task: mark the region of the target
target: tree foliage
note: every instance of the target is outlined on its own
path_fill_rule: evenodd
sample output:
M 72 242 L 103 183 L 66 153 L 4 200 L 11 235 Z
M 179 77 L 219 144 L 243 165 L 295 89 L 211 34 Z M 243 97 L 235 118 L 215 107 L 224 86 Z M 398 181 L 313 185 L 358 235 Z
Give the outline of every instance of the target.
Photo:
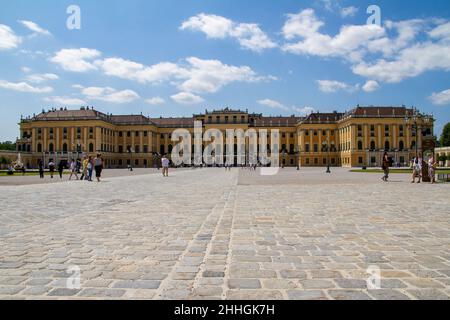
M 444 127 L 443 132 L 440 139 L 440 143 L 441 147 L 450 147 L 450 123 L 447 123 Z

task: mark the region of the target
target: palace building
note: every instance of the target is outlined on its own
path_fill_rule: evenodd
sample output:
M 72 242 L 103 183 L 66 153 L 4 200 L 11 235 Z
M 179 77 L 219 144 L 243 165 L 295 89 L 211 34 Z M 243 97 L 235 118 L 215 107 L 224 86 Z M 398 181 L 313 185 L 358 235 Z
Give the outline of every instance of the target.
M 175 129 L 182 128 L 194 133 L 194 121 L 201 121 L 204 131 L 213 128 L 223 131 L 227 129 L 254 129 L 258 132 L 262 129 L 278 129 L 280 134 L 279 148 L 280 162 L 288 166 L 318 166 L 369 167 L 380 165 L 382 154 L 387 151 L 395 164 L 401 166 L 408 164 L 417 152 L 423 152 L 433 149 L 434 138 L 433 129 L 434 120 L 432 116 L 424 114 L 413 108 L 399 107 L 357 107 L 347 112 L 313 113 L 305 117 L 295 116 L 267 116 L 228 108 L 196 114 L 191 117 L 165 118 L 152 118 L 141 115 L 118 115 L 106 114 L 87 107 L 82 107 L 78 110 L 52 109 L 31 117 L 22 118 L 20 122 L 20 136 L 17 140 L 17 152 L 20 152 L 23 163 L 31 168 L 35 168 L 40 158 L 46 163 L 49 159 L 65 161 L 85 155 L 93 155 L 98 152 L 102 153 L 108 168 L 122 168 L 131 165 L 135 167 L 151 167 L 158 158 L 155 154 L 170 154 L 174 145 L 171 134 Z M 269 134 L 268 144 L 271 143 Z

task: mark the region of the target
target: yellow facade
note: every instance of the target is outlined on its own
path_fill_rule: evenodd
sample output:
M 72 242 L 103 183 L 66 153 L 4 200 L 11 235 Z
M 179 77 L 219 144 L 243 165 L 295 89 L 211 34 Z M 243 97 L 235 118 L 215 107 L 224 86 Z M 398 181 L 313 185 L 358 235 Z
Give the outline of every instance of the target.
M 36 116 L 21 119 L 20 126 L 21 137 L 17 140 L 17 151 L 21 153 L 24 163 L 30 167 L 35 167 L 39 159 L 68 160 L 88 154 L 102 153 L 107 167 L 119 168 L 131 165 L 137 167 L 151 167 L 157 160 L 156 154 L 170 154 L 173 147 L 177 142 L 172 141 L 172 132 L 179 128 L 188 130 L 193 137 L 194 129 L 194 121 L 202 121 L 203 132 L 209 129 L 220 129 L 225 136 L 226 129 L 253 129 L 257 131 L 278 129 L 280 134 L 279 148 L 280 162 L 288 166 L 342 166 L 346 167 L 379 166 L 382 154 L 386 149 L 397 165 L 406 165 L 417 152 L 421 152 L 424 139 L 433 139 L 433 118 L 414 110 L 403 107 L 357 107 L 346 113 L 314 113 L 305 117 L 292 116 L 288 117 L 266 117 L 260 114 L 252 114 L 245 111 L 225 109 L 196 115 L 188 118 L 149 118 L 142 115 L 108 115 L 86 107 L 79 110 L 55 109 L 44 112 Z M 270 133 L 266 143 L 271 144 Z

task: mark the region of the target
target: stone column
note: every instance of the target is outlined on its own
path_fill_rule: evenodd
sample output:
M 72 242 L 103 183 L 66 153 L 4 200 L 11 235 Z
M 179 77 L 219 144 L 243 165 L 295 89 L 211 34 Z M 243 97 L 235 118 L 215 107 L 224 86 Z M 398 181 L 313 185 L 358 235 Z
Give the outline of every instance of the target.
M 100 150 L 101 148 L 102 141 L 101 128 L 99 127 L 95 127 L 95 143 L 94 148 L 96 152 Z
M 364 140 L 364 150 L 366 150 L 370 148 L 369 141 L 369 127 L 366 123 L 363 128 L 364 132 L 363 130 Z
M 30 151 L 34 152 L 38 151 L 36 149 L 36 140 L 37 142 L 36 135 L 36 128 L 32 128 L 32 150 Z
M 44 128 L 42 129 L 43 131 L 43 152 L 48 152 L 48 143 L 47 134 L 48 128 Z

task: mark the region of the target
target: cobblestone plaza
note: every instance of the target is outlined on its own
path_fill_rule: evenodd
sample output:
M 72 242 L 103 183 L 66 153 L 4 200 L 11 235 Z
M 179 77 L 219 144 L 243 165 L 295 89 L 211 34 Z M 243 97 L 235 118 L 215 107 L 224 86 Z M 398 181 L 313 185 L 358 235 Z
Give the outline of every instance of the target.
M 261 176 L 258 172 L 239 169 L 192 169 L 173 171 L 168 179 L 156 173 L 112 177 L 111 171 L 106 171 L 105 181 L 100 184 L 76 181 L 29 185 L 0 185 L 2 204 L 0 219 L 0 298 L 6 299 L 450 299 L 450 184 L 411 184 L 409 175 L 393 174 L 390 183 L 383 183 L 377 174 L 350 173 L 348 169 L 334 168 L 329 176 L 321 168 L 288 168 L 273 176 Z M 381 289 L 369 290 L 367 286 L 368 270 L 372 265 L 381 269 Z M 72 288 L 67 284 L 73 275 L 71 267 L 79 268 L 80 287 Z

